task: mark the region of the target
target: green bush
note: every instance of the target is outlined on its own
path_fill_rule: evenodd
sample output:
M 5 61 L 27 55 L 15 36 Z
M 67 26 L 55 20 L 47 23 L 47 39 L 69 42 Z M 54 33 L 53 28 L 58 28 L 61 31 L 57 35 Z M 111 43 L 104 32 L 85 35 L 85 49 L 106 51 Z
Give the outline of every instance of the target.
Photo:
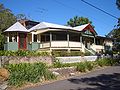
M 86 72 L 86 67 L 84 62 L 79 62 L 81 63 L 77 64 L 76 70 L 82 72 Z
M 83 52 L 79 51 L 71 51 L 70 54 L 70 56 L 80 56 L 84 54 Z
M 0 51 L 0 56 L 48 56 L 51 55 L 47 52 L 42 52 L 34 51 L 22 50 L 18 50 L 16 51 Z
M 79 62 L 81 63 L 77 64 L 77 71 L 84 72 L 88 71 L 87 70 L 91 71 L 94 67 L 94 66 L 93 62 L 87 61 L 83 62 Z
M 53 51 L 51 52 L 52 56 L 57 57 L 64 56 L 68 56 L 68 54 L 69 56 L 68 51 Z
M 92 70 L 94 66 L 93 62 L 87 61 L 83 63 L 85 64 L 83 65 L 85 65 L 87 70 L 91 71 Z
M 1 50 L 0 52 L 0 56 L 15 56 L 15 52 L 11 51 L 6 51 L 2 50 L 4 51 Z
M 90 56 L 93 55 L 89 52 L 87 51 L 83 54 L 86 56 Z
M 38 82 L 42 80 L 46 80 L 55 79 L 55 76 L 49 71 L 48 70 L 46 64 L 42 63 L 32 63 L 34 64 L 26 63 L 22 63 L 20 64 L 10 64 L 6 66 L 10 73 L 10 76 L 8 81 L 9 83 L 9 85 L 20 86 L 25 83 L 27 82 L 31 82 L 34 83 Z
M 31 51 L 23 50 L 19 50 L 15 52 L 16 56 L 28 56 L 28 55 L 30 52 Z
M 63 66 L 63 64 L 61 63 L 62 62 L 56 61 L 53 63 L 53 67 L 56 68 L 62 68 Z
M 53 65 L 51 67 L 55 68 L 59 68 L 68 67 L 77 66 L 78 63 L 61 63 L 58 59 L 56 60 L 55 58 Z
M 100 59 L 96 60 L 97 64 L 101 67 L 106 66 L 111 66 L 116 64 L 117 63 L 116 60 L 115 60 L 108 58 L 102 58 L 104 59 Z
M 83 52 L 79 51 L 69 51 L 71 52 L 65 51 L 52 51 L 52 56 L 56 57 L 60 57 L 61 55 L 61 57 L 68 56 L 80 56 L 84 54 Z
M 92 68 L 95 68 L 99 66 L 101 67 L 106 66 L 110 66 L 114 65 L 118 63 L 118 61 L 112 59 L 104 58 L 105 59 L 100 59 L 93 62 L 89 61 L 82 62 L 78 63 L 62 63 L 58 61 L 60 60 L 56 60 L 53 65 L 52 67 L 57 68 L 70 67 L 74 66 L 75 68 L 76 66 L 77 71 L 84 72 L 86 72 L 88 69 L 90 71 L 94 69 Z

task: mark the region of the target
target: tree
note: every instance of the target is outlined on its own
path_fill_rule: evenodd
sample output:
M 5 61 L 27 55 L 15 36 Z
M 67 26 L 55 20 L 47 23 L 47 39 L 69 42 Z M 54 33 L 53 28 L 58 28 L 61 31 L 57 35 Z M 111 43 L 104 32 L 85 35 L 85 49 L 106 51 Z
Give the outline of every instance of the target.
M 118 9 L 120 10 L 120 0 L 116 0 L 116 4 Z M 117 25 L 119 29 L 120 27 L 120 18 L 118 18 L 118 24 Z
M 116 0 L 116 4 L 118 9 L 120 10 L 120 0 Z
M 16 16 L 17 20 L 26 19 L 28 18 L 24 15 L 26 14 L 17 14 Z
M 90 23 L 91 24 L 92 24 L 92 20 L 91 22 L 88 18 L 75 16 L 76 17 L 71 18 L 67 23 L 67 25 L 71 26 L 72 27 L 78 26 Z M 92 26 L 94 27 L 93 24 Z
M 113 38 L 117 39 L 116 40 L 116 41 L 113 48 L 115 51 L 120 52 L 120 18 L 118 18 L 118 22 L 115 29 L 114 28 L 113 34 Z M 116 4 L 118 9 L 120 10 L 120 0 L 116 0 Z
M 114 38 L 115 40 L 113 47 L 113 50 L 119 52 L 120 52 L 120 18 L 118 18 L 117 26 L 116 24 L 115 27 L 110 33 L 109 32 L 107 36 L 111 38 Z M 116 5 L 119 10 L 120 10 L 120 0 L 116 0 Z
M 13 13 L 12 13 L 10 9 L 5 8 L 3 4 L 0 4 L 0 50 L 3 50 L 4 46 L 3 48 L 4 40 L 4 36 L 2 35 L 3 31 L 7 29 L 9 27 L 16 22 L 16 18 Z

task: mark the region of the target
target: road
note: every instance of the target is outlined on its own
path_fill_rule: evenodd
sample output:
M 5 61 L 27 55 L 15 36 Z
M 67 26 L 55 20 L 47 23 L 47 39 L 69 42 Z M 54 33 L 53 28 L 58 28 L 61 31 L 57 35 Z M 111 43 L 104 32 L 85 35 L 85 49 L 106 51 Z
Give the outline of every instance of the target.
M 111 66 L 113 67 L 108 67 L 104 69 L 101 70 L 93 71 L 89 73 L 79 76 L 64 80 L 58 81 L 57 81 L 53 83 L 48 84 L 35 87 L 33 87 L 25 89 L 26 90 L 120 90 L 120 66 Z

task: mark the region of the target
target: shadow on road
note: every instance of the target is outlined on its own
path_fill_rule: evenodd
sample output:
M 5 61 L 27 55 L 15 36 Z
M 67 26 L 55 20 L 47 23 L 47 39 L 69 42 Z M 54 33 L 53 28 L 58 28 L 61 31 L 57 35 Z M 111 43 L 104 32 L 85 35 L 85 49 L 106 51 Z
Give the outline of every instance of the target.
M 87 78 L 83 78 L 79 79 L 75 78 L 68 79 L 68 81 L 72 82 L 70 83 L 79 84 L 85 84 L 90 86 L 91 87 L 81 88 L 80 87 L 76 89 L 69 89 L 72 90 L 120 90 L 120 73 L 115 73 L 113 74 L 102 74 L 99 76 Z

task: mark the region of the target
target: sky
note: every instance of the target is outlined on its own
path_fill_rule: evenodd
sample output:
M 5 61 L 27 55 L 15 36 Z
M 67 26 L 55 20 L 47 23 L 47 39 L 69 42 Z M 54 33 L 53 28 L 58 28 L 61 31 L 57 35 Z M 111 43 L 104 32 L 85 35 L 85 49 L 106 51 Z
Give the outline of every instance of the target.
M 95 27 L 95 29 L 98 34 L 99 35 L 103 36 L 109 33 L 114 27 L 117 23 L 117 19 L 114 18 L 108 15 L 107 15 L 100 11 L 86 4 L 80 0 L 0 0 L 0 4 L 1 2 L 5 7 L 10 9 L 15 15 L 20 14 L 25 14 L 29 19 L 41 22 L 43 21 L 51 23 L 61 24 L 62 25 L 66 25 L 67 21 L 75 16 L 77 16 L 81 17 L 81 16 L 89 18 L 89 19 Z M 118 10 L 116 4 L 116 0 L 84 0 L 86 1 L 103 10 L 104 10 L 109 13 L 117 17 L 120 17 L 120 10 Z

